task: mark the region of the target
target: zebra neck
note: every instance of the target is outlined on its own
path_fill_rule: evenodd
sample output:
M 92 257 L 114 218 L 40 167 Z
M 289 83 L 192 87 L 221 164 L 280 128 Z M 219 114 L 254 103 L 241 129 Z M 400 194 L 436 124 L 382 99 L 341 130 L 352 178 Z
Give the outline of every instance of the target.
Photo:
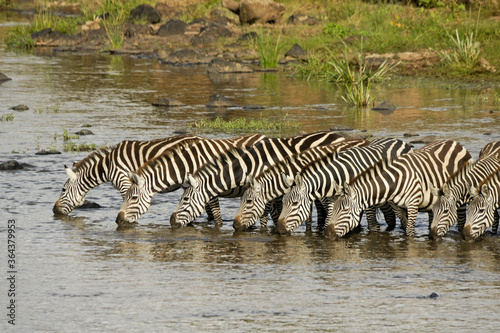
M 82 175 L 82 183 L 85 184 L 87 191 L 97 186 L 110 180 L 109 174 L 110 166 L 110 152 L 106 150 L 107 151 L 100 151 L 94 153 L 85 160 L 81 164 L 76 172 Z M 115 183 L 112 185 L 116 187 Z

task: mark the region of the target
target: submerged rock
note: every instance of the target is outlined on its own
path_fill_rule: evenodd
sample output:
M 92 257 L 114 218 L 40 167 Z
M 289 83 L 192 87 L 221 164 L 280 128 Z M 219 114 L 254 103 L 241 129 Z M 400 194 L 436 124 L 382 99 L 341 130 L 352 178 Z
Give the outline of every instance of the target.
M 5 81 L 12 80 L 11 78 L 0 72 L 0 81 Z
M 20 105 L 14 106 L 9 109 L 11 109 L 17 111 L 24 111 L 29 110 L 29 107 L 25 105 L 21 104 Z
M 383 102 L 377 106 L 374 107 L 370 110 L 381 111 L 388 111 L 395 110 L 397 107 L 393 104 L 387 101 L 385 101 Z
M 35 155 L 48 155 L 61 154 L 61 152 L 60 151 L 52 150 L 43 150 L 43 149 L 35 153 Z
M 167 51 L 158 51 L 158 59 L 162 62 L 168 64 L 182 66 L 188 65 L 207 64 L 213 59 L 205 54 L 201 54 L 191 49 L 180 49 L 168 54 Z
M 167 97 L 163 98 L 159 98 L 157 102 L 153 102 L 152 104 L 153 106 L 157 106 L 174 107 L 185 106 L 185 104 L 173 98 L 170 98 Z
M 217 58 L 211 60 L 208 66 L 207 73 L 211 74 L 232 73 L 250 73 L 254 71 L 247 66 L 241 64 L 237 62 L 232 62 Z
M 219 94 L 212 94 L 214 95 L 210 96 L 209 103 L 208 101 L 207 107 L 232 107 L 236 106 L 236 105 L 224 96 Z
M 410 142 L 410 144 L 428 144 L 437 140 L 437 137 L 434 135 L 429 135 L 427 136 L 426 136 L 416 140 Z
M 83 136 L 86 135 L 91 135 L 95 134 L 91 131 L 87 129 L 83 129 L 74 133 L 77 135 Z
M 328 130 L 333 131 L 344 131 L 344 132 L 348 131 L 352 131 L 355 130 L 351 127 L 344 126 L 340 125 L 335 125 L 333 126 Z
M 1 164 L 0 165 L 0 170 L 15 170 L 24 169 L 23 165 L 18 162 L 19 161 L 14 160 L 10 160 Z
M 261 110 L 265 109 L 265 107 L 261 105 L 253 104 L 248 104 L 250 105 L 246 105 L 242 107 L 245 110 Z
M 91 201 L 85 200 L 84 204 L 76 208 L 83 209 L 96 209 L 101 208 L 103 207 L 96 203 Z

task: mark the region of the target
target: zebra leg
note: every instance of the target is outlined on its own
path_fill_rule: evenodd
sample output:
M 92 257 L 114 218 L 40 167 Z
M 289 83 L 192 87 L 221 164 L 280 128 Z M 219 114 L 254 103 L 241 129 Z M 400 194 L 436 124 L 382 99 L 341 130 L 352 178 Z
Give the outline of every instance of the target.
M 457 208 L 457 224 L 458 230 L 461 234 L 462 233 L 464 226 L 466 222 L 466 206 L 465 204 Z
M 334 197 L 327 197 L 320 199 L 323 206 L 324 212 L 325 210 L 325 216 L 323 221 L 318 218 L 318 229 L 322 230 L 324 229 L 327 222 L 331 219 L 333 211 L 333 205 L 335 201 Z
M 499 215 L 498 210 L 495 209 L 494 216 L 494 220 L 492 226 L 492 232 L 495 236 L 497 234 L 499 225 Z
M 396 225 L 396 214 L 395 214 L 393 209 L 392 208 L 388 203 L 384 203 L 379 207 L 382 212 L 384 216 L 387 227 L 384 231 L 391 231 L 395 229 Z
M 406 235 L 409 236 L 414 236 L 415 234 L 415 227 L 418 210 L 418 206 L 410 205 L 407 209 L 407 214 Z
M 374 232 L 378 232 L 380 231 L 380 227 L 377 221 L 376 214 L 376 209 L 372 207 L 371 208 L 367 208 L 365 211 L 365 213 L 367 217 L 368 226 L 369 230 Z
M 434 215 L 432 210 L 430 210 L 429 212 L 428 210 L 429 224 L 429 230 L 430 230 L 433 219 L 433 217 Z
M 282 200 L 282 196 L 276 198 L 271 201 L 271 206 L 270 213 L 274 224 L 277 225 L 278 220 L 282 210 L 283 206 Z
M 310 208 L 309 215 L 306 221 L 305 222 L 306 226 L 306 230 L 311 230 L 312 228 L 312 213 L 313 207 L 311 204 Z
M 207 220 L 209 221 L 213 221 L 214 219 L 214 217 L 212 211 L 212 207 L 210 206 L 210 202 L 205 205 L 205 210 L 207 214 Z
M 408 219 L 407 210 L 403 208 L 397 206 L 393 204 L 391 204 L 391 208 L 392 207 L 395 214 L 399 219 L 401 223 L 401 228 L 405 231 L 406 231 L 407 223 Z
M 264 212 L 263 213 L 260 217 L 260 224 L 261 228 L 267 228 L 268 218 L 269 212 L 270 212 L 272 208 L 272 202 L 267 202 L 269 203 L 266 203 Z
M 219 203 L 218 197 L 215 197 L 211 199 L 210 200 L 207 204 L 208 205 L 210 210 L 215 224 L 222 224 L 222 218 Z
M 320 225 L 324 227 L 326 219 L 327 213 L 327 208 L 326 210 L 322 200 L 317 200 L 319 199 L 315 200 L 315 204 L 317 212 L 317 225 L 320 226 Z

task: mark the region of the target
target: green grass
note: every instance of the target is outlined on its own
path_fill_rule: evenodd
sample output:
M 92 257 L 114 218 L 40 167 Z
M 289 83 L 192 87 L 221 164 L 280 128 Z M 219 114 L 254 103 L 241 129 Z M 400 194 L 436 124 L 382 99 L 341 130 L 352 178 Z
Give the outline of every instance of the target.
M 254 41 L 257 49 L 258 58 L 262 68 L 276 68 L 278 65 L 280 59 L 283 55 L 284 44 L 280 43 L 281 36 L 279 34 L 275 39 L 269 32 L 265 33 L 261 31 L 258 38 Z
M 0 116 L 0 121 L 4 121 L 8 122 L 9 121 L 13 121 L 14 119 L 14 114 L 12 113 L 6 113 L 8 114 L 4 114 Z
M 248 131 L 252 130 L 259 131 L 278 131 L 299 130 L 301 127 L 301 123 L 289 119 L 286 114 L 281 121 L 273 121 L 269 119 L 260 118 L 256 120 L 243 118 L 237 118 L 226 121 L 219 117 L 214 120 L 210 120 L 202 119 L 189 125 L 195 129 L 223 131 Z

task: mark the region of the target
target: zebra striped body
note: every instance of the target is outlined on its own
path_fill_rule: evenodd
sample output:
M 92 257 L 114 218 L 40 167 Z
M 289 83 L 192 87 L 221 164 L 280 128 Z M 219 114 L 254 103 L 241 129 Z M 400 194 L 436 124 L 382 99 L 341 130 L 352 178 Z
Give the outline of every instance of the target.
M 174 149 L 167 151 L 163 154 L 150 159 L 134 172 L 129 173 L 130 180 L 132 184 L 126 193 L 123 205 L 120 210 L 116 219 L 116 223 L 120 225 L 134 222 L 149 209 L 152 197 L 157 193 L 173 187 L 178 187 L 182 185 L 185 180 L 187 174 L 194 172 L 201 166 L 225 154 L 232 149 L 238 148 L 251 147 L 257 142 L 264 139 L 266 136 L 259 134 L 254 134 L 229 139 L 215 140 L 202 140 L 193 145 L 182 150 Z M 214 217 L 217 221 L 219 217 L 214 215 Z
M 233 159 L 210 164 L 203 168 L 194 176 L 189 175 L 189 181 L 179 204 L 173 213 L 170 220 L 172 226 L 184 226 L 192 221 L 200 215 L 206 202 L 226 191 L 243 186 L 249 175 L 255 176 L 260 173 L 263 169 L 279 162 L 287 157 L 310 148 L 320 145 L 325 145 L 346 140 L 345 138 L 333 132 L 322 131 L 309 134 L 295 136 L 290 138 L 274 138 L 260 142 L 247 152 L 233 151 Z
M 461 233 L 466 219 L 466 204 L 470 202 L 472 198 L 469 192 L 469 186 L 475 187 L 498 167 L 497 160 L 494 156 L 500 152 L 500 142 L 492 142 L 484 147 L 480 153 L 479 159 L 473 164 L 462 169 L 454 175 L 445 183 L 440 191 L 434 188 L 434 193 L 437 197 L 437 201 L 432 208 L 434 215 L 430 230 L 429 237 L 432 239 L 441 239 L 455 223 L 458 223 L 458 229 Z
M 244 230 L 255 223 L 260 216 L 264 213 L 267 203 L 282 196 L 288 190 L 292 184 L 294 175 L 299 172 L 307 165 L 316 160 L 329 156 L 333 156 L 344 150 L 354 147 L 365 146 L 369 144 L 369 140 L 353 139 L 334 143 L 329 145 L 314 147 L 288 157 L 282 161 L 265 169 L 255 177 L 249 177 L 247 184 L 245 185 L 246 189 L 241 199 L 239 211 L 234 219 L 233 226 L 236 230 Z
M 376 139 L 366 147 L 361 147 L 353 148 L 341 153 L 337 156 L 323 158 L 316 161 L 303 168 L 301 172 L 295 176 L 295 186 L 287 193 L 283 196 L 283 209 L 278 220 L 278 233 L 283 234 L 291 232 L 305 221 L 308 215 L 308 208 L 315 199 L 332 197 L 336 194 L 335 183 L 348 181 L 375 164 L 382 159 L 387 159 L 391 160 L 402 154 L 407 153 L 411 151 L 411 146 L 397 139 Z M 375 225 L 378 227 L 374 213 L 370 215 L 370 220 L 375 219 Z M 327 217 L 331 215 L 331 205 L 329 206 Z M 396 217 L 392 216 L 393 224 Z M 371 227 L 376 228 L 372 223 Z M 331 203 L 335 201 L 331 199 Z
M 160 154 L 173 147 L 187 146 L 204 138 L 192 135 L 181 135 L 163 139 L 148 141 L 124 141 L 110 149 L 102 149 L 92 153 L 79 162 L 74 164 L 72 169 L 65 166 L 66 172 L 69 178 L 64 185 L 62 191 L 53 208 L 54 213 L 68 215 L 74 208 L 84 204 L 86 193 L 95 187 L 103 183 L 110 181 L 114 187 L 120 191 L 123 198 L 131 184 L 127 172 L 134 171 L 151 158 Z
M 489 227 L 493 225 L 492 233 L 496 234 L 498 230 L 499 218 L 498 210 L 500 206 L 500 156 L 498 156 L 497 161 L 498 165 L 497 170 L 484 179 L 477 187 L 479 191 L 474 187 L 470 188 L 473 199 L 469 204 L 469 211 L 463 232 L 464 239 L 468 241 L 472 241 L 484 234 Z
M 437 141 L 412 152 L 401 156 L 390 162 L 384 162 L 376 165 L 354 179 L 349 184 L 345 182 L 343 190 L 339 187 L 340 195 L 333 208 L 332 219 L 327 222 L 326 235 L 336 235 L 341 237 L 358 225 L 361 212 L 366 208 L 386 202 L 391 204 L 400 218 L 407 235 L 413 236 L 415 223 L 418 211 L 429 211 L 437 198 L 431 191 L 430 186 L 440 188 L 450 176 L 466 165 L 472 163 L 472 157 L 464 147 L 453 141 Z M 401 212 L 406 209 L 407 216 Z

